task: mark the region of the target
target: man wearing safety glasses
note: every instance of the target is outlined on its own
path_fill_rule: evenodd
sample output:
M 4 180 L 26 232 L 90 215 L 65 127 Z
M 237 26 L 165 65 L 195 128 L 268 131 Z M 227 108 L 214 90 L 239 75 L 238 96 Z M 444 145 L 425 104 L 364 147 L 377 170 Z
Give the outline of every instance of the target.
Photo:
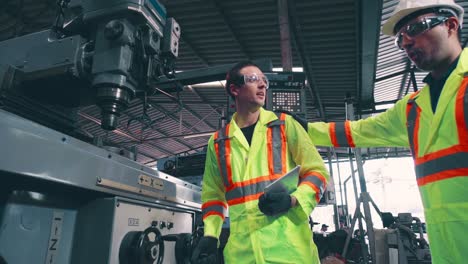
M 240 62 L 232 68 L 226 77 L 226 91 L 235 101 L 236 111 L 230 123 L 214 134 L 209 140 L 202 191 L 202 210 L 204 225 L 204 234 L 192 256 L 192 263 L 215 263 L 218 241 L 226 210 L 229 207 L 230 236 L 223 255 L 226 263 L 319 263 L 317 249 L 313 241 L 308 218 L 323 193 L 329 177 L 321 157 L 307 134 L 298 122 L 286 114 L 277 114 L 263 109 L 269 84 L 267 79 L 258 66 L 250 62 Z M 291 193 L 284 191 L 264 194 L 265 187 L 295 167 L 300 164 L 300 178 L 296 190 Z
M 362 120 L 331 123 L 320 122 L 304 124 L 309 134 L 317 145 L 348 147 L 364 147 L 399 146 L 410 147 L 415 165 L 417 181 L 424 208 L 432 260 L 433 264 L 460 263 L 468 263 L 468 237 L 465 233 L 468 229 L 468 49 L 462 50 L 460 38 L 464 9 L 452 0 L 401 0 L 395 11 L 382 27 L 382 33 L 395 37 L 395 42 L 398 48 L 405 51 L 410 60 L 419 68 L 430 72 L 424 79 L 425 87 L 415 93 L 407 95 L 384 113 Z

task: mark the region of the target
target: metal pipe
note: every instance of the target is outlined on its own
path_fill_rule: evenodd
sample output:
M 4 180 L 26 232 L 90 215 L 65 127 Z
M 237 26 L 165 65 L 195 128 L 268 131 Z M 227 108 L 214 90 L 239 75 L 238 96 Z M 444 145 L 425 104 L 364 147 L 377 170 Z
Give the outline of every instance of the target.
M 338 230 L 339 228 L 339 217 L 336 202 L 335 203 L 333 207 L 334 211 L 334 220 L 335 230 Z M 327 157 L 328 158 L 328 162 L 330 175 L 331 181 L 334 182 L 334 176 L 331 157 L 331 153 L 330 149 L 329 149 Z M 325 193 L 324 195 L 326 195 Z
M 327 115 L 324 109 L 323 103 L 320 96 L 319 89 L 317 88 L 317 84 L 313 75 L 313 71 L 312 62 L 308 53 L 305 42 L 301 27 L 301 25 L 298 20 L 299 16 L 296 11 L 296 5 L 295 0 L 289 0 L 288 2 L 289 17 L 291 25 L 291 29 L 292 35 L 295 41 L 296 46 L 297 54 L 301 60 L 304 69 L 303 70 L 306 75 L 307 81 L 306 87 L 312 96 L 313 96 L 317 111 L 322 120 L 327 121 Z
M 361 154 L 361 148 L 356 148 L 354 152 L 356 160 L 360 185 L 361 189 L 361 195 L 360 200 L 357 200 L 357 207 L 359 206 L 358 202 L 362 201 L 364 212 L 364 218 L 366 223 L 367 233 L 369 240 L 369 244 L 372 260 L 376 259 L 375 243 L 375 239 L 372 219 L 370 211 L 369 200 L 370 202 L 370 196 L 367 191 L 367 188 L 364 175 L 363 164 Z M 346 112 L 349 116 L 350 120 L 354 120 L 354 112 L 352 100 L 348 99 L 345 106 L 346 108 Z M 361 219 L 358 215 L 360 231 L 362 231 L 362 224 Z M 352 166 L 352 172 L 354 170 Z M 353 183 L 355 182 L 353 179 Z
M 353 220 L 352 220 L 350 232 L 352 234 L 354 227 L 356 219 L 358 220 L 359 229 L 361 232 L 364 230 L 363 226 L 362 219 L 359 214 L 360 214 L 360 207 L 361 199 L 359 198 L 356 179 L 355 172 L 358 171 L 354 169 L 354 162 L 353 160 L 351 148 L 349 148 L 349 157 L 351 172 L 351 177 L 352 179 L 355 198 L 356 209 L 354 214 L 353 215 Z M 362 253 L 364 258 L 367 259 L 368 254 L 365 250 L 365 242 L 363 236 L 360 236 L 360 240 Z M 346 257 L 346 251 L 343 255 L 343 257 Z M 345 250 L 347 250 L 346 244 L 345 242 Z M 347 242 L 349 243 L 349 238 L 347 238 Z
M 346 185 L 348 181 L 352 178 L 351 173 L 344 182 L 343 184 L 344 188 L 345 203 L 346 213 L 346 225 L 347 227 L 349 223 L 348 221 L 349 209 L 349 205 L 347 197 L 347 189 Z
M 278 16 L 279 24 L 280 40 L 281 54 L 283 71 L 288 72 L 292 71 L 292 55 L 290 27 L 289 22 L 288 5 L 287 0 L 278 0 Z
M 338 154 L 337 156 L 336 153 L 335 153 L 337 169 L 338 173 L 338 181 L 340 193 L 340 198 L 342 206 L 343 204 L 343 197 L 342 186 L 341 177 L 340 166 L 340 162 L 338 158 Z

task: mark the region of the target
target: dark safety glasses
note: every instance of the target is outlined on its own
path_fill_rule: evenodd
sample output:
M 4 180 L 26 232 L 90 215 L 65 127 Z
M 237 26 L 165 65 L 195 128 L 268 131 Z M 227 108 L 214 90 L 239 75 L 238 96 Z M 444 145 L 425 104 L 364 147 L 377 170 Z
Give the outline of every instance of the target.
M 251 83 L 258 83 L 261 81 L 263 81 L 265 84 L 267 90 L 269 87 L 269 82 L 267 77 L 263 75 L 261 76 L 260 76 L 255 73 L 250 73 L 252 74 L 247 74 L 243 75 L 244 80 L 244 84 Z
M 402 44 L 404 35 L 410 38 L 413 38 L 445 22 L 449 18 L 447 17 L 437 16 L 439 17 L 424 17 L 419 21 L 412 23 L 408 24 L 400 29 L 400 31 L 396 34 L 395 41 L 395 45 L 401 50 L 403 50 Z

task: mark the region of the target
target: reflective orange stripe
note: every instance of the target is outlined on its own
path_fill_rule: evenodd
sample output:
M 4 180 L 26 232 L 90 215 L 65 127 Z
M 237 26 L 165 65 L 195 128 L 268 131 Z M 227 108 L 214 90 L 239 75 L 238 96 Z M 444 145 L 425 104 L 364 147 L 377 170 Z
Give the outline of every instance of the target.
M 268 175 L 259 177 L 241 182 L 233 182 L 230 154 L 231 147 L 230 142 L 230 138 L 228 137 L 229 125 L 215 133 L 215 148 L 218 159 L 218 164 L 220 171 L 225 183 L 226 198 L 229 205 L 242 203 L 256 199 L 263 193 L 263 189 L 270 183 L 282 175 L 286 173 L 287 167 L 287 144 L 285 124 L 286 114 L 278 115 L 278 119 L 267 124 L 267 145 L 266 143 L 268 163 Z M 224 135 L 218 134 L 224 132 Z
M 285 127 L 283 124 L 281 127 L 280 125 L 281 145 L 281 160 L 282 169 L 281 171 L 283 175 L 284 173 L 285 175 L 287 166 L 286 163 L 287 147 L 287 143 Z M 281 116 L 280 120 L 285 121 L 286 117 L 286 114 L 282 113 Z
M 456 177 L 468 177 L 468 168 L 462 168 L 458 169 L 450 170 L 433 174 L 425 176 L 419 179 L 417 179 L 417 182 L 418 186 L 422 186 L 436 181 L 443 180 Z
M 419 123 L 421 110 L 414 100 L 413 98 L 419 93 L 419 91 L 412 94 L 409 99 L 406 110 L 407 120 L 407 128 L 408 138 L 412 154 L 415 160 L 418 154 L 419 146 L 419 139 L 418 135 L 419 129 Z
M 468 101 L 467 91 L 468 81 L 468 76 L 465 76 L 461 84 L 459 91 L 457 93 L 455 113 L 456 111 L 456 119 L 458 131 L 458 135 L 460 144 L 468 144 L 468 113 L 468 109 L 465 107 L 468 106 L 468 102 L 465 102 L 465 97 Z
M 322 175 L 321 174 L 316 172 L 313 172 L 306 175 L 301 176 L 300 179 L 299 185 L 306 185 L 310 187 L 316 192 L 315 197 L 317 202 L 319 202 L 325 191 L 326 187 L 326 178 Z
M 329 128 L 329 133 L 333 146 L 338 147 L 339 147 L 338 141 L 336 133 L 336 124 L 335 122 L 331 122 Z
M 286 114 L 282 113 L 284 114 L 278 115 L 278 119 L 271 122 L 267 124 L 268 128 L 267 133 L 267 152 L 268 158 L 269 174 L 282 174 L 286 173 L 286 135 L 284 125 Z
M 346 121 L 345 124 L 345 129 L 346 137 L 348 142 L 348 146 L 354 148 L 355 146 L 352 136 L 350 124 L 351 124 L 350 121 Z
M 229 200 L 228 202 L 229 206 L 245 203 L 251 201 L 258 200 L 259 198 L 263 193 L 263 192 L 255 194 L 251 195 L 249 195 L 245 196 L 234 199 Z
M 207 217 L 212 215 L 216 215 L 220 217 L 224 220 L 225 216 L 224 218 L 224 215 L 216 211 L 212 211 L 210 212 L 205 213 L 207 214 L 203 214 L 202 220 L 206 220 L 204 219 L 207 218 Z
M 219 144 L 217 144 L 215 143 L 214 145 L 215 150 L 217 159 L 218 167 L 220 171 L 220 174 L 223 175 L 223 173 L 221 163 L 220 155 L 219 148 Z M 214 133 L 214 142 L 215 142 L 218 140 L 220 131 L 218 131 Z M 226 188 L 226 184 L 223 180 L 223 182 Z
M 456 145 L 451 147 L 433 152 L 426 155 L 422 157 L 416 158 L 414 159 L 415 163 L 415 165 L 420 165 L 426 162 L 442 158 L 442 157 L 455 153 L 459 152 L 468 151 L 468 146 L 458 145 Z
M 257 184 L 264 181 L 272 181 L 277 179 L 281 177 L 281 174 L 273 174 L 275 175 L 270 175 L 258 177 L 253 179 L 250 179 L 245 181 L 233 183 L 230 187 L 225 190 L 228 191 L 229 191 L 235 188 L 243 187 L 248 185 Z
M 254 195 L 261 195 L 264 191 L 265 187 L 269 184 L 273 182 L 282 176 L 280 174 L 276 174 L 276 175 L 269 176 L 271 175 L 259 177 L 254 179 L 234 184 L 235 188 L 230 189 L 226 191 L 225 197 L 229 204 L 233 203 L 237 203 L 240 201 L 249 201 L 249 199 L 245 200 L 244 197 L 257 197 Z
M 222 177 L 225 188 L 228 188 L 232 183 L 232 175 L 230 153 L 230 142 L 229 133 L 230 123 L 227 126 L 218 131 L 214 135 L 214 145 L 217 158 L 218 166 L 220 173 Z
M 202 205 L 202 211 L 203 217 L 202 216 L 203 221 L 206 217 L 213 215 L 216 215 L 222 217 L 224 221 L 224 217 L 227 209 L 227 204 L 222 201 L 210 201 L 203 204 Z
M 427 184 L 442 180 L 458 177 L 467 177 L 468 175 L 468 110 L 468 90 L 467 92 L 468 80 L 466 76 L 463 80 L 457 93 L 455 105 L 455 115 L 457 127 L 458 139 L 459 143 L 456 145 L 427 154 L 422 157 L 418 157 L 419 141 L 418 135 L 419 129 L 421 108 L 417 105 L 413 99 L 416 94 L 411 96 L 406 109 L 409 141 L 414 159 L 418 186 L 423 186 Z
M 274 174 L 274 168 L 273 163 L 274 165 L 274 159 L 273 144 L 272 129 L 268 129 L 267 132 L 267 150 L 268 162 L 268 166 L 269 174 Z
M 222 201 L 218 201 L 217 200 L 213 201 L 209 201 L 202 204 L 202 209 L 204 209 L 214 205 L 219 205 L 227 209 L 227 208 L 226 204 Z
M 355 147 L 354 141 L 353 141 L 351 129 L 350 125 L 350 121 L 347 121 L 343 122 L 336 122 L 330 123 L 329 130 L 330 137 L 332 142 L 333 146 L 338 147 Z
M 228 186 L 230 186 L 233 184 L 232 173 L 231 160 L 230 158 L 226 158 L 227 173 L 228 181 Z M 231 151 L 230 140 L 226 140 L 226 157 L 231 157 Z M 229 123 L 226 127 L 227 135 L 229 134 L 229 128 L 230 124 Z

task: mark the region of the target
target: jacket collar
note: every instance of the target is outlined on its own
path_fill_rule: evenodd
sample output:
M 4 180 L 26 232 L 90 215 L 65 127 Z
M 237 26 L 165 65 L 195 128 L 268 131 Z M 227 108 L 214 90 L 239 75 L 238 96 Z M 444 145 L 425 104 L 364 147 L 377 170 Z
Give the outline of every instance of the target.
M 422 115 L 431 118 L 431 127 L 428 136 L 425 141 L 419 146 L 426 146 L 423 149 L 423 153 L 427 153 L 428 149 L 432 145 L 427 142 L 432 142 L 437 133 L 439 127 L 445 112 L 449 106 L 450 102 L 456 95 L 460 85 L 461 81 L 464 77 L 464 76 L 468 71 L 468 49 L 464 49 L 460 55 L 458 63 L 456 67 L 447 79 L 440 95 L 439 100 L 436 111 L 433 115 L 432 110 L 427 104 L 430 103 L 430 99 L 429 87 L 426 85 L 415 97 L 416 103 L 420 105 L 426 105 L 422 109 Z
M 260 112 L 259 116 L 259 120 L 257 121 L 257 125 L 260 124 L 263 126 L 265 126 L 272 121 L 278 119 L 276 115 L 273 112 L 265 110 L 262 106 L 259 110 Z M 232 116 L 231 123 L 230 134 L 240 129 L 235 121 L 238 114 L 237 112 Z
M 252 142 L 257 134 L 263 135 L 263 132 L 265 132 L 267 128 L 267 124 L 279 118 L 273 112 L 265 110 L 264 108 L 260 108 L 259 120 L 257 122 L 252 139 Z M 237 116 L 237 111 L 232 117 L 231 121 L 230 122 L 229 137 L 233 137 L 238 139 L 242 146 L 246 148 L 247 149 L 249 149 L 249 145 L 242 132 L 235 120 Z
M 463 49 L 459 57 L 458 58 L 458 62 L 453 66 L 455 67 L 447 77 L 447 78 L 446 82 L 450 80 L 454 75 L 460 77 L 458 78 L 462 78 L 466 75 L 468 75 L 468 48 L 464 48 L 466 49 Z M 425 94 L 423 92 L 419 92 L 416 96 L 415 94 L 414 100 L 421 96 L 421 94 Z M 426 89 L 427 85 L 422 89 L 419 91 Z M 425 80 L 429 77 L 427 76 L 426 76 Z M 428 92 L 430 91 L 425 91 Z

